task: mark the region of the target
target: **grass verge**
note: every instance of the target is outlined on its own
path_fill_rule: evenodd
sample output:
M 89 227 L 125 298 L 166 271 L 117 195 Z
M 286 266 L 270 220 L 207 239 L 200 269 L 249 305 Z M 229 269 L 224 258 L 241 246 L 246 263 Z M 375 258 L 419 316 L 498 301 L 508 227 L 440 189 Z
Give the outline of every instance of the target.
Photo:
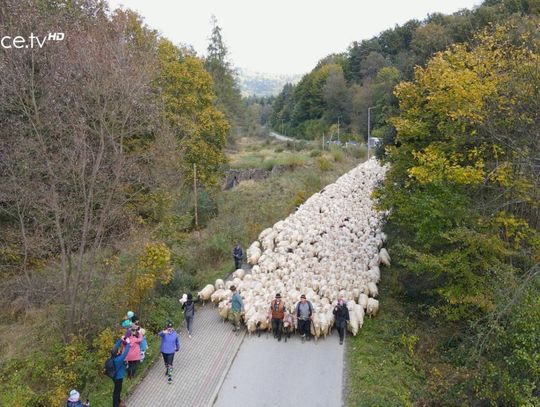
M 356 337 L 349 338 L 346 354 L 346 388 L 345 393 L 346 407 L 374 407 L 413 406 L 415 401 L 421 396 L 425 382 L 424 374 L 416 362 L 415 346 L 418 340 L 417 336 L 413 334 L 412 322 L 407 316 L 401 302 L 391 290 L 383 285 L 379 299 L 381 306 L 379 313 L 375 319 L 366 318 L 363 327 Z

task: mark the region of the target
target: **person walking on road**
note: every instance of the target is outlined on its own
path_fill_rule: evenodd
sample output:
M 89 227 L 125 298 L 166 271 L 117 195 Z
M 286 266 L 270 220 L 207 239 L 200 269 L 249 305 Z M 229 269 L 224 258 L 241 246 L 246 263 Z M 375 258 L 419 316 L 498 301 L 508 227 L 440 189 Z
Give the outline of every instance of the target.
M 235 263 L 235 270 L 238 269 L 240 269 L 242 266 L 243 251 L 241 247 L 239 242 L 237 242 L 237 243 L 233 250 L 233 256 Z
M 114 383 L 113 396 L 112 394 L 113 403 L 113 407 L 119 407 L 121 400 L 120 400 L 122 388 L 123 381 L 125 374 L 125 365 L 124 361 L 128 354 L 131 346 L 130 343 L 130 338 L 124 336 L 116 342 L 114 346 L 112 351 L 113 355 L 117 355 L 114 358 L 115 374 L 113 379 Z
M 271 318 L 272 330 L 274 334 L 274 338 L 277 338 L 280 342 L 283 328 L 283 322 L 285 315 L 287 311 L 285 306 L 281 300 L 281 294 L 277 293 L 274 300 L 271 302 L 269 315 Z
M 173 328 L 173 324 L 169 321 L 166 325 L 165 329 L 159 333 L 161 340 L 160 352 L 162 353 L 163 358 L 166 369 L 165 373 L 168 379 L 168 383 L 172 383 L 172 378 L 173 364 L 175 352 L 179 352 L 180 344 L 179 338 L 177 332 Z
M 296 315 L 298 322 L 298 328 L 303 344 L 306 339 L 309 340 L 311 319 L 312 319 L 313 309 L 311 302 L 306 300 L 306 297 L 303 293 L 300 297 L 300 301 L 297 303 L 296 310 Z
M 349 312 L 345 302 L 342 297 L 340 297 L 337 304 L 334 308 L 333 312 L 335 319 L 336 327 L 338 331 L 340 340 L 340 345 L 343 344 L 346 327 L 350 319 L 349 316 Z
M 183 311 L 189 338 L 192 338 L 192 326 L 194 317 L 195 309 L 195 302 L 197 301 L 193 301 L 193 297 L 191 293 L 187 294 L 187 299 L 182 305 L 182 309 Z
M 231 305 L 231 320 L 233 324 L 233 332 L 237 332 L 240 328 L 240 319 L 241 315 L 244 311 L 244 306 L 243 301 L 240 295 L 237 291 L 235 286 L 233 284 L 230 288 L 233 294 L 231 300 L 230 299 Z

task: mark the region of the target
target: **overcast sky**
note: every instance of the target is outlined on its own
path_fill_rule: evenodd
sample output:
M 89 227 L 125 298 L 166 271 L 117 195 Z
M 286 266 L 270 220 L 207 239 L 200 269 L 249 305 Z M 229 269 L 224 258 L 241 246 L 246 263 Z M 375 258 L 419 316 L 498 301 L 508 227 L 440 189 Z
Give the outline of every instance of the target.
M 200 55 L 205 54 L 211 29 L 210 19 L 212 14 L 216 16 L 229 52 L 230 59 L 234 66 L 267 73 L 288 74 L 299 74 L 309 72 L 320 59 L 331 53 L 344 52 L 352 42 L 370 38 L 384 30 L 412 19 L 424 19 L 428 13 L 441 12 L 447 14 L 481 4 L 482 0 L 337 0 L 326 1 L 306 0 L 145 0 L 109 0 L 112 9 L 121 5 L 138 11 L 144 18 L 146 23 L 174 42 L 192 45 Z

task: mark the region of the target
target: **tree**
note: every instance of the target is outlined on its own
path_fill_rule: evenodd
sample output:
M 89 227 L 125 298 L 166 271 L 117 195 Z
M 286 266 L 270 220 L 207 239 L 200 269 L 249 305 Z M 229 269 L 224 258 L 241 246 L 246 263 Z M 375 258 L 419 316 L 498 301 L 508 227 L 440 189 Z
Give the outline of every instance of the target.
M 171 42 L 165 39 L 161 39 L 158 46 L 158 56 L 160 67 L 160 73 L 155 83 L 156 88 L 160 91 L 165 119 L 173 132 L 179 140 L 183 158 L 185 178 L 189 182 L 193 178 L 193 164 L 197 164 L 199 181 L 204 186 L 208 187 L 217 185 L 220 175 L 220 167 L 226 160 L 223 149 L 230 126 L 225 117 L 214 105 L 215 95 L 213 91 L 213 83 L 210 76 L 204 69 L 202 61 L 195 56 L 174 46 Z
M 62 25 L 68 46 L 49 46 L 36 52 L 30 49 L 2 53 L 0 61 L 3 74 L 0 80 L 0 116 L 3 122 L 0 167 L 4 194 L 2 211 L 19 226 L 20 267 L 27 277 L 27 290 L 44 293 L 35 297 L 45 301 L 57 297 L 67 302 L 65 333 L 73 332 L 78 323 L 83 323 L 89 300 L 86 295 L 97 276 L 100 251 L 130 230 L 126 225 L 129 215 L 126 205 L 138 191 L 129 191 L 128 184 L 142 177 L 138 160 L 127 151 L 130 143 L 142 134 L 150 134 L 155 127 L 151 88 L 147 86 L 155 73 L 151 64 L 141 65 L 122 27 L 112 24 L 99 9 L 90 17 L 75 17 L 67 11 L 53 17 L 24 3 L 9 21 L 8 28 L 16 32 L 30 28 L 43 32 L 53 25 Z M 51 287 L 37 287 L 31 269 L 45 261 L 58 262 L 62 281 Z
M 323 88 L 323 95 L 325 103 L 325 118 L 328 123 L 334 123 L 340 118 L 341 122 L 349 122 L 349 114 L 348 110 L 350 105 L 348 88 L 345 80 L 341 66 L 337 65 L 329 65 L 329 73 Z
M 218 24 L 215 16 L 211 17 L 212 28 L 209 45 L 207 49 L 208 53 L 205 59 L 204 67 L 210 74 L 213 80 L 214 86 L 214 91 L 217 97 L 216 101 L 218 108 L 224 112 L 229 121 L 236 122 L 243 113 L 242 110 L 241 95 L 239 87 L 236 81 L 234 72 L 230 62 L 228 60 L 228 51 L 221 34 L 222 29 Z
M 537 303 L 540 293 L 534 283 L 539 274 L 540 248 L 538 193 L 540 184 L 539 165 L 540 145 L 536 132 L 540 123 L 538 117 L 540 44 L 537 18 L 509 22 L 477 35 L 472 47 L 457 45 L 431 59 L 425 68 L 416 68 L 414 81 L 401 83 L 395 90 L 402 110 L 393 120 L 397 130 L 397 144 L 389 149 L 388 159 L 392 164 L 379 198 L 385 208 L 393 208 L 387 225 L 397 237 L 394 250 L 403 268 L 404 290 L 410 297 L 427 306 L 432 317 L 444 318 L 459 332 L 473 331 L 480 338 L 473 347 L 460 347 L 467 355 L 475 382 L 472 387 L 470 381 L 460 383 L 462 395 L 471 394 L 471 399 L 454 400 L 455 404 L 474 404 L 480 400 L 498 405 L 537 404 L 540 365 L 534 356 L 537 350 L 538 332 L 529 326 L 535 315 L 526 304 Z M 476 337 L 461 336 L 460 340 L 470 344 Z M 517 364 L 528 367 L 517 372 Z M 514 311 L 520 322 L 514 322 Z M 499 345 L 500 341 L 513 349 Z

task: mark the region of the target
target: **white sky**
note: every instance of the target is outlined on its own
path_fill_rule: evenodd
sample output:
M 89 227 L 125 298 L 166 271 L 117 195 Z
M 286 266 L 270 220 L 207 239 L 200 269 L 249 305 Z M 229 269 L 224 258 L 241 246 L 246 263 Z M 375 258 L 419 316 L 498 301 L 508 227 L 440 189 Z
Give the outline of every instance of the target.
M 233 66 L 266 73 L 285 74 L 297 74 L 309 72 L 320 59 L 331 53 L 344 52 L 352 42 L 370 38 L 384 30 L 414 18 L 421 20 L 429 13 L 440 12 L 448 14 L 461 9 L 481 4 L 482 0 L 338 0 L 327 1 L 305 0 L 132 0 L 108 0 L 112 9 L 121 5 L 138 11 L 144 18 L 146 23 L 174 42 L 192 45 L 200 55 L 205 54 L 211 29 L 210 17 L 213 13 L 217 18 Z

